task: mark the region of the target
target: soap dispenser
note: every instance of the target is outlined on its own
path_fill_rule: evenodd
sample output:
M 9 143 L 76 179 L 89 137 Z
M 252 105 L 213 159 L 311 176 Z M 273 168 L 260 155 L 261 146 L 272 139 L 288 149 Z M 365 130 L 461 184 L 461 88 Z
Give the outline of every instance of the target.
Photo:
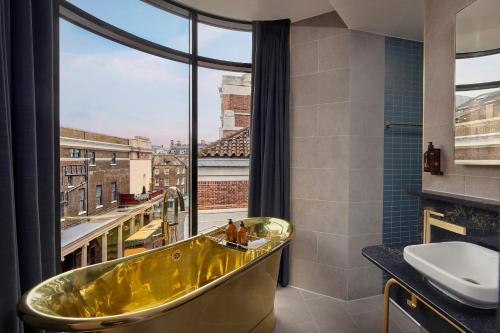
M 249 245 L 248 244 L 248 230 L 245 226 L 243 221 L 240 222 L 240 227 L 237 234 L 237 240 L 238 244 L 245 246 Z
M 440 160 L 440 149 L 438 149 L 434 147 L 432 142 L 429 142 L 427 150 L 424 154 L 424 172 L 429 172 L 433 175 L 443 175 L 443 172 L 441 171 Z
M 237 231 L 236 227 L 233 222 L 232 219 L 229 219 L 228 224 L 225 231 L 226 241 L 232 243 L 236 243 L 237 239 Z

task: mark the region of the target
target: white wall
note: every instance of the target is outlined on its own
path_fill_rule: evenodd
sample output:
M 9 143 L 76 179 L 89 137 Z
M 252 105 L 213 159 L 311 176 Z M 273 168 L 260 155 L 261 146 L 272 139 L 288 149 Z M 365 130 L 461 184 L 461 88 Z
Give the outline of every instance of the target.
M 145 186 L 147 192 L 149 189 L 149 183 L 152 177 L 152 164 L 150 159 L 146 160 L 130 160 L 130 193 L 137 194 L 142 193 L 143 186 Z
M 453 121 L 454 103 L 455 33 L 455 17 L 458 12 L 473 0 L 425 0 L 424 62 L 424 151 L 426 147 L 425 142 L 432 141 L 436 147 L 441 149 L 443 176 L 435 176 L 424 172 L 423 179 L 423 189 L 490 199 L 500 200 L 500 166 L 478 166 L 456 165 L 454 161 L 454 125 Z
M 291 29 L 291 94 L 290 98 L 292 159 L 291 164 L 291 221 L 296 229 L 296 237 L 291 246 L 291 285 L 331 296 L 346 299 L 360 298 L 380 293 L 382 283 L 380 270 L 361 256 L 361 249 L 366 246 L 382 243 L 384 79 L 385 69 L 385 37 L 346 29 L 337 13 L 333 12 L 292 24 Z

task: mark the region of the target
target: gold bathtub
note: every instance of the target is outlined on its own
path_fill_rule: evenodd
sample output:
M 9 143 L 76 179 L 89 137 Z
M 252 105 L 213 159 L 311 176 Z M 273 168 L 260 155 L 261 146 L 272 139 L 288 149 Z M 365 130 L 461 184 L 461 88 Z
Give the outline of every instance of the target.
M 237 248 L 228 246 L 223 239 L 224 230 L 215 228 L 199 235 L 169 246 L 156 249 L 136 255 L 78 269 L 61 274 L 45 281 L 24 294 L 18 305 L 18 312 L 23 321 L 32 326 L 59 331 L 98 331 L 132 333 L 140 332 L 147 333 L 163 332 L 167 333 L 214 332 L 236 333 L 241 332 L 272 332 L 274 325 L 274 299 L 281 252 L 283 247 L 292 239 L 294 232 L 292 226 L 284 220 L 273 218 L 250 218 L 244 220 L 249 232 L 251 241 L 248 248 Z

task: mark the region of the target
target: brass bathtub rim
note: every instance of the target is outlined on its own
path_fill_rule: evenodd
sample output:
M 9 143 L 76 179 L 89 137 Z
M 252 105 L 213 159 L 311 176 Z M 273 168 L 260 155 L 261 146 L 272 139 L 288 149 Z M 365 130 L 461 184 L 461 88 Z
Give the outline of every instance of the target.
M 203 286 L 176 299 L 151 308 L 114 315 L 94 317 L 68 317 L 58 316 L 42 312 L 30 306 L 31 295 L 33 291 L 42 286 L 70 272 L 61 273 L 38 284 L 22 295 L 17 307 L 18 316 L 29 325 L 35 323 L 47 329 L 53 329 L 74 330 L 76 325 L 81 326 L 81 324 L 92 325 L 85 330 L 103 330 L 114 327 L 113 323 L 128 321 L 126 325 L 137 323 L 155 318 L 166 312 L 173 310 L 195 299 L 204 293 L 222 286 L 231 279 L 236 277 L 242 274 L 281 250 L 291 242 L 295 236 L 295 229 L 291 223 L 283 219 L 271 217 L 260 217 L 256 218 L 248 218 L 243 220 L 252 219 L 266 221 L 273 220 L 277 220 L 289 223 L 290 233 L 287 239 L 271 250 L 252 260 L 245 265 L 208 283 Z M 108 265 L 115 264 L 156 252 L 164 251 L 169 248 L 201 238 L 205 236 L 206 232 L 200 234 L 181 241 L 177 243 L 128 256 L 97 264 L 95 265 Z M 87 269 L 87 266 L 70 271 L 73 272 Z M 52 324 L 46 326 L 47 322 L 51 320 Z

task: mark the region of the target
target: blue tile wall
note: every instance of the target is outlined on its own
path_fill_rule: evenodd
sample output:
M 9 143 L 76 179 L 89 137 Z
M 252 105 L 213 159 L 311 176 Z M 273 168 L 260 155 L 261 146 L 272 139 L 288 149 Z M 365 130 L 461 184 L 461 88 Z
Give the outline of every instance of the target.
M 384 129 L 384 175 L 383 220 L 383 244 L 392 244 L 413 241 L 419 241 L 421 237 L 421 222 L 419 216 L 419 198 L 410 195 L 409 191 L 421 189 L 422 179 L 421 162 L 422 154 L 422 128 L 394 127 Z M 385 40 L 385 102 L 384 118 L 385 122 L 422 123 L 423 98 L 422 94 L 423 66 L 423 43 L 388 37 Z

